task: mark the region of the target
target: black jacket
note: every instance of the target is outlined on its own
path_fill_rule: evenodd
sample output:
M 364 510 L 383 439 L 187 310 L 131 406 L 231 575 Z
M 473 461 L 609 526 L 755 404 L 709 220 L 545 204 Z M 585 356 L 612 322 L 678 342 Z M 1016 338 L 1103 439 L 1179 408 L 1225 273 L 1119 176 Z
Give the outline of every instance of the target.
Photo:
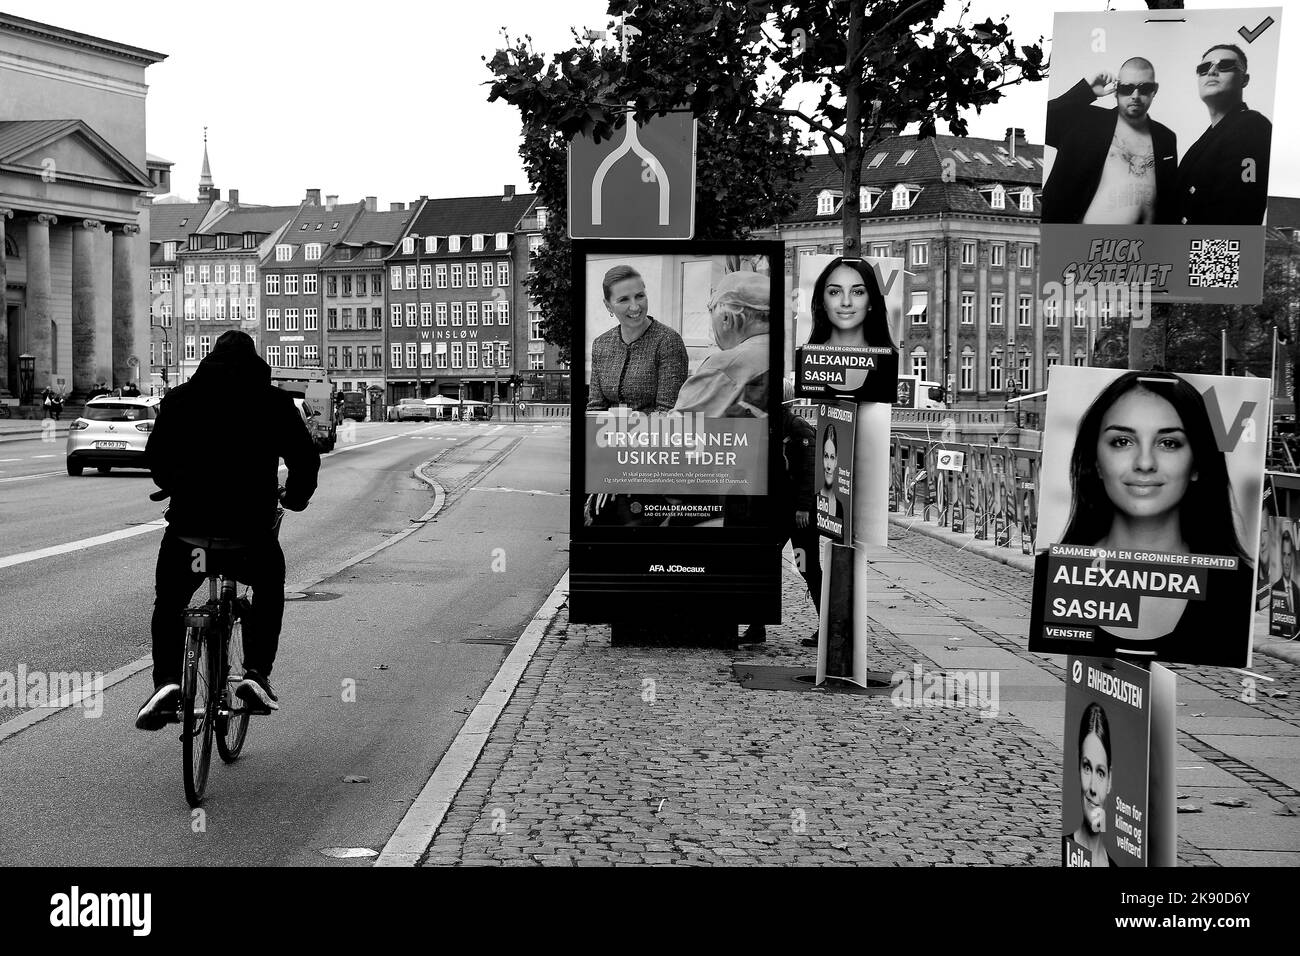
M 1118 121 L 1118 110 L 1093 106 L 1094 94 L 1088 82 L 1081 80 L 1073 87 L 1048 103 L 1045 143 L 1059 150 L 1042 194 L 1042 223 L 1081 223 L 1097 191 Z M 1154 214 L 1156 224 L 1176 223 L 1177 209 L 1176 195 L 1178 167 L 1176 135 L 1171 129 L 1153 120 L 1149 120 L 1153 148 L 1155 152 L 1156 200 Z
M 1178 167 L 1178 222 L 1190 225 L 1258 225 L 1263 222 L 1266 209 L 1272 126 L 1267 118 L 1243 105 L 1236 111 L 1225 115 L 1216 126 L 1208 128 L 1187 151 Z M 1243 162 L 1254 160 L 1253 181 L 1243 181 Z
M 251 539 L 268 533 L 276 511 L 279 461 L 282 457 L 288 468 L 284 506 L 296 511 L 305 508 L 316 488 L 320 457 L 290 394 L 271 385 L 269 366 L 258 356 L 250 340 L 228 344 L 219 342 L 188 382 L 173 388 L 162 401 L 145 451 L 155 484 L 172 495 L 167 515 L 170 529 L 177 533 Z
M 780 500 L 780 513 L 792 519 L 795 511 L 807 511 L 811 522 L 815 511 L 816 431 L 812 424 L 791 412 L 788 406 L 782 408 L 783 426 L 783 450 L 785 483 Z

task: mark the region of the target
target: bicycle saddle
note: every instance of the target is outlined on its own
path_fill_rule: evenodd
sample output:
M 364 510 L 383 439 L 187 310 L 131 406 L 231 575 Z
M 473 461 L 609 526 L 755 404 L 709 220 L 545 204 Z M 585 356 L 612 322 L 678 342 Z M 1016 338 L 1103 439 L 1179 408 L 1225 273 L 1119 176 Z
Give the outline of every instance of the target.
M 194 536 L 183 536 L 177 536 L 181 542 L 210 552 L 225 551 L 238 551 L 247 550 L 255 546 L 252 542 L 240 539 Z

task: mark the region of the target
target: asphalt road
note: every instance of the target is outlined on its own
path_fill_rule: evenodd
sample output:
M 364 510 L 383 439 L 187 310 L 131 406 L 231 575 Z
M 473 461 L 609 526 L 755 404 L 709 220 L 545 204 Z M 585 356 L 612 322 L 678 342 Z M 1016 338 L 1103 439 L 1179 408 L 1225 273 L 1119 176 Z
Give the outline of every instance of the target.
M 0 709 L 0 864 L 302 864 L 365 865 L 324 856 L 329 847 L 381 849 L 526 624 L 567 567 L 568 428 L 472 423 L 358 425 L 354 439 L 323 460 L 320 489 L 307 512 L 287 515 L 281 532 L 290 588 L 308 585 L 313 599 L 288 603 L 274 680 L 283 710 L 253 722 L 243 758 L 229 768 L 214 755 L 207 802 L 193 813 L 183 799 L 180 745 L 174 727 L 151 735 L 133 729 L 134 714 L 152 686 L 148 668 L 106 690 L 97 719 L 75 706 L 5 738 L 5 727 L 23 708 Z M 0 444 L 0 484 L 0 673 L 111 672 L 149 654 L 148 622 L 162 506 L 147 501 L 153 486 L 144 473 L 64 475 L 61 444 L 36 441 Z M 319 578 L 411 526 L 434 505 L 435 494 L 413 471 L 430 460 L 424 470 L 447 492 L 439 514 L 412 534 L 330 578 Z

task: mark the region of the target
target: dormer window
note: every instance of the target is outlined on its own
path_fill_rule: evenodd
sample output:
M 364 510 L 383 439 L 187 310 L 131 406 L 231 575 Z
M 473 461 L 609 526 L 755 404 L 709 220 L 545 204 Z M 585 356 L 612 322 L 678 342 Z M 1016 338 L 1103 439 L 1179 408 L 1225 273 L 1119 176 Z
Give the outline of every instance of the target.
M 507 232 L 499 232 L 495 234 L 494 242 L 496 251 L 505 251 L 508 245 L 509 238 Z
M 537 222 L 537 226 L 539 230 L 546 230 L 548 219 L 548 210 L 543 207 L 539 207 L 536 212 Z
M 1020 192 L 1019 201 L 1019 210 L 1027 212 L 1034 212 L 1034 197 L 1032 189 L 1026 188 Z
M 216 249 L 220 250 L 224 250 L 228 248 L 228 236 L 223 234 L 216 235 Z
M 402 242 L 402 253 L 405 255 L 410 255 L 414 253 L 415 239 L 410 236 L 406 236 Z
M 189 251 L 197 251 L 201 249 L 201 237 L 197 235 L 191 235 L 188 240 L 188 247 Z
M 316 261 L 320 260 L 322 253 L 322 245 L 319 243 L 308 243 L 304 249 L 304 256 L 307 261 Z
M 290 261 L 293 255 L 293 247 L 289 244 L 277 244 L 275 252 L 275 258 L 277 262 Z
M 870 211 L 874 210 L 880 199 L 883 194 L 883 190 L 877 187 L 861 186 L 859 194 L 859 206 L 862 211 Z
M 471 251 L 483 251 L 485 244 L 485 234 L 473 234 L 472 239 Z
M 448 237 L 448 252 L 459 252 L 462 236 L 454 234 Z
M 921 190 L 919 186 L 908 184 L 898 184 L 893 188 L 892 193 L 891 210 L 909 210 L 915 202 Z
M 168 241 L 163 244 L 163 260 L 166 262 L 175 262 L 177 255 L 177 242 L 173 241 Z
M 817 214 L 818 216 L 835 214 L 841 195 L 838 191 L 828 189 L 824 189 L 817 195 Z
M 1006 197 L 1007 193 L 1005 187 L 1000 184 L 994 184 L 981 187 L 980 192 L 992 209 L 1002 210 L 1006 208 Z
M 424 252 L 427 254 L 431 254 L 436 252 L 437 244 L 437 236 L 431 236 L 426 236 L 424 240 Z
M 243 238 L 242 247 L 245 249 L 251 249 L 256 248 L 257 245 L 256 234 L 252 233 L 244 233 Z

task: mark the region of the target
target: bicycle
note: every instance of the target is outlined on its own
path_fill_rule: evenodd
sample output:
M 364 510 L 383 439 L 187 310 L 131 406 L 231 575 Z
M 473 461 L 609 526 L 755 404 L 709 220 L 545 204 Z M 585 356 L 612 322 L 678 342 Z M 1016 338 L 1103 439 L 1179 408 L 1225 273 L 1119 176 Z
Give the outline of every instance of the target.
M 177 719 L 181 725 L 184 789 L 190 807 L 198 807 L 204 798 L 214 740 L 221 760 L 229 765 L 239 757 L 246 742 L 249 717 L 270 712 L 251 708 L 234 691 L 244 672 L 243 623 L 250 605 L 247 597 L 237 595 L 238 581 L 223 572 L 215 570 L 207 574 L 209 597 L 204 605 L 187 608 L 183 615 L 186 629 L 181 686 L 181 703 Z M 247 549 L 247 542 L 211 537 L 179 536 L 179 540 L 211 556 Z M 277 507 L 271 535 L 277 536 L 285 509 Z M 160 501 L 168 496 L 164 490 L 150 494 L 151 500 Z

